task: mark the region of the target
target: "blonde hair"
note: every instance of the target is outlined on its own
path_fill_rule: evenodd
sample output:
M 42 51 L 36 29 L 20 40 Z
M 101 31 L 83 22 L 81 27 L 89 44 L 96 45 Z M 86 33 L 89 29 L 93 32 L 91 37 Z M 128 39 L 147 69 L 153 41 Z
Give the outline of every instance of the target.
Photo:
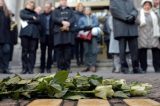
M 79 10 L 79 8 L 81 5 L 84 9 L 84 7 L 83 3 L 78 3 L 75 8 L 75 10 Z
M 25 3 L 25 8 L 29 3 L 33 3 L 35 5 L 35 1 L 33 0 L 27 0 Z M 33 7 L 35 8 L 35 6 Z

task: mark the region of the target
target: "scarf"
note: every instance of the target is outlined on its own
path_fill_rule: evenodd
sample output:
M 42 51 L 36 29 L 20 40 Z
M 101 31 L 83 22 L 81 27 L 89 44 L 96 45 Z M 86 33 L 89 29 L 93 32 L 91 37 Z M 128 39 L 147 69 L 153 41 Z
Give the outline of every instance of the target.
M 156 37 L 160 37 L 160 29 L 158 21 L 158 17 L 156 15 L 153 11 L 154 10 L 150 10 L 149 12 L 151 16 L 153 24 L 153 36 Z M 140 14 L 140 27 L 142 27 L 146 25 L 146 20 L 145 17 L 146 19 L 145 14 L 145 10 L 143 9 L 141 9 Z

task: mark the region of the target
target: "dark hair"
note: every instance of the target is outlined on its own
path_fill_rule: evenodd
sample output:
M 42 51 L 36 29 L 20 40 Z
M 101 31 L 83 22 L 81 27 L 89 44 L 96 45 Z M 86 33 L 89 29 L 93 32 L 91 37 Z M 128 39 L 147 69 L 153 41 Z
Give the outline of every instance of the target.
M 149 1 L 145 1 L 147 2 L 144 2 L 143 6 L 147 3 L 149 3 L 151 7 L 153 7 L 152 3 Z
M 8 8 L 4 0 L 2 0 L 3 4 L 3 10 L 6 17 L 10 17 L 11 13 Z

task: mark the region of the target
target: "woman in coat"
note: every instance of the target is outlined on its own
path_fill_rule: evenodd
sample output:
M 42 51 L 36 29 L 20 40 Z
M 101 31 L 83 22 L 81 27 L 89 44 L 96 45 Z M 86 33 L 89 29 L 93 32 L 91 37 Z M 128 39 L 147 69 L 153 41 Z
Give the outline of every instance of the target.
M 0 0 L 0 72 L 7 74 L 11 74 L 10 73 L 8 70 L 9 63 L 10 59 L 10 49 L 11 51 L 10 44 L 11 43 L 10 28 L 11 22 L 10 17 L 10 13 L 4 1 L 5 0 Z
M 97 36 L 93 36 L 91 40 L 92 41 L 84 41 L 84 49 L 85 65 L 88 67 L 84 70 L 82 71 L 85 72 L 89 71 L 96 72 L 96 63 L 98 51 Z M 91 8 L 90 7 L 86 7 L 84 10 L 85 16 L 84 15 L 81 19 L 80 17 L 79 24 L 80 28 L 86 31 L 89 31 L 93 29 L 91 28 L 98 27 L 99 23 L 98 24 L 98 19 L 94 16 L 93 16 L 91 12 Z
M 159 42 L 160 32 L 159 21 L 160 21 L 157 14 L 152 10 L 153 6 L 153 1 L 151 0 L 143 0 L 141 4 L 142 8 L 140 11 L 138 19 L 139 24 L 139 35 L 138 39 L 139 49 L 139 56 L 141 68 L 146 72 L 147 68 L 147 50 L 150 49 L 152 50 L 153 64 L 155 72 L 160 72 L 160 65 L 159 67 L 160 61 L 160 51 L 159 53 L 160 47 L 160 40 Z
M 34 11 L 35 5 L 35 4 L 34 0 L 28 0 L 25 5 L 25 9 L 21 10 L 20 14 L 21 22 L 21 27 L 22 25 L 21 29 L 20 34 L 22 49 L 22 68 L 23 66 L 22 74 L 27 74 L 25 73 L 33 74 L 33 71 L 35 63 L 36 57 L 36 53 L 39 35 L 39 21 L 37 13 Z
M 75 46 L 75 54 L 77 62 L 77 64 L 78 66 L 83 65 L 84 61 L 83 62 L 84 54 L 83 56 L 84 52 L 83 40 L 82 40 L 77 37 L 78 33 L 80 30 L 79 25 L 78 27 L 78 22 L 80 18 L 84 16 L 83 10 L 84 12 L 84 7 L 82 3 L 78 3 L 76 7 L 75 16 L 76 20 L 75 25 L 76 29 L 76 33 Z

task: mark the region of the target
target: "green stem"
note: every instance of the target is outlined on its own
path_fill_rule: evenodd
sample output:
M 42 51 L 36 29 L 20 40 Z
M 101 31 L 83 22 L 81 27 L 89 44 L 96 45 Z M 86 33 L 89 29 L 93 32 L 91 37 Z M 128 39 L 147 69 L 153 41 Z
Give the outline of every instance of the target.
M 96 92 L 94 91 L 70 91 L 68 92 L 75 93 L 81 93 L 90 94 L 94 94 Z
M 24 90 L 22 91 L 13 91 L 1 92 L 0 95 L 4 95 L 12 93 L 20 93 L 29 92 L 33 92 L 37 90 Z

